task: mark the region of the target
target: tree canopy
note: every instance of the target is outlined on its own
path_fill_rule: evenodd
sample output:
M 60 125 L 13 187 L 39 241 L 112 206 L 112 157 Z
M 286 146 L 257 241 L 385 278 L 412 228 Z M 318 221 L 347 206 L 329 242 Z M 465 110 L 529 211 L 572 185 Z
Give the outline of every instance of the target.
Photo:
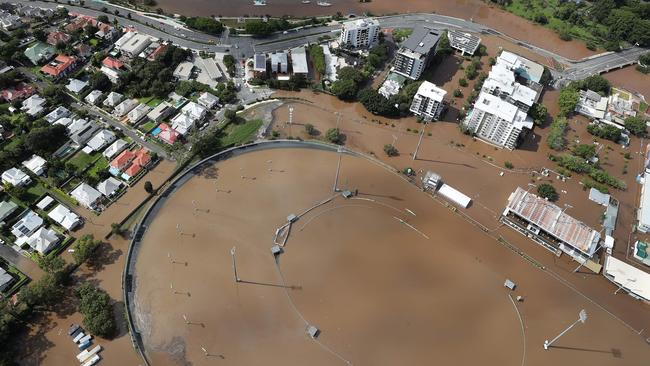
M 225 27 L 218 21 L 211 17 L 190 17 L 185 19 L 185 22 L 188 27 L 210 34 L 215 35 L 220 35 Z

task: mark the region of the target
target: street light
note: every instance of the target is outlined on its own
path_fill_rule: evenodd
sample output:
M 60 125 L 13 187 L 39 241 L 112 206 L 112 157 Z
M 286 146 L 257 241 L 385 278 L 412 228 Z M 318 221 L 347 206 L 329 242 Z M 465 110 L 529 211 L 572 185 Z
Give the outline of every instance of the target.
M 236 261 L 235 254 L 236 248 L 234 245 L 230 252 L 232 259 L 235 282 L 240 282 L 240 278 L 238 276 L 236 266 Z
M 551 341 L 545 340 L 543 346 L 545 350 L 548 350 L 551 345 L 572 328 L 577 324 L 580 323 L 584 324 L 585 323 L 587 319 L 587 315 L 586 311 L 583 309 L 579 312 L 579 316 L 578 318 L 575 322 L 570 325 L 563 331 L 553 339 Z

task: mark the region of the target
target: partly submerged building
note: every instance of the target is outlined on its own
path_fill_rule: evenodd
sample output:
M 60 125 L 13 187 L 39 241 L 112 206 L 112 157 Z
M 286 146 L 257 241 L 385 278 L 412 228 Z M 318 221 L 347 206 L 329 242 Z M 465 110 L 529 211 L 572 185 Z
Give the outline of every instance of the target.
M 409 38 L 403 42 L 396 55 L 395 58 L 393 71 L 413 80 L 418 80 L 429 64 L 435 53 L 441 35 L 440 31 L 424 27 L 420 27 L 415 29 Z
M 411 112 L 420 117 L 426 121 L 438 120 L 445 108 L 444 99 L 446 91 L 438 87 L 434 84 L 427 81 L 423 81 L 413 99 L 410 109 Z
M 591 258 L 596 251 L 600 238 L 600 233 L 578 220 L 565 213 L 563 209 L 548 201 L 519 187 L 509 196 L 507 205 L 502 215 L 501 221 L 516 230 L 529 237 L 554 253 L 563 252 L 579 260 Z
M 447 33 L 449 41 L 451 47 L 459 51 L 464 55 L 474 55 L 480 44 L 481 38 L 470 33 L 460 30 L 454 30 L 450 29 Z

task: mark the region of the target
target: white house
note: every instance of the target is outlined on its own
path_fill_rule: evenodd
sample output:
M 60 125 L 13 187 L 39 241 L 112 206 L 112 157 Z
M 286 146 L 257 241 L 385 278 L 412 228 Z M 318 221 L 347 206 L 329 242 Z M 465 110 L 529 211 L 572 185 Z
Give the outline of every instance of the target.
M 201 120 L 205 117 L 207 113 L 207 109 L 200 105 L 194 102 L 189 102 L 181 109 L 181 113 L 185 114 L 189 116 L 197 121 Z
M 67 117 L 71 115 L 71 113 L 66 107 L 62 106 L 59 106 L 45 116 L 45 119 L 51 124 L 55 123 L 57 121 L 62 118 Z
M 109 178 L 99 183 L 96 188 L 100 192 L 106 197 L 108 198 L 112 197 L 115 193 L 117 193 L 123 184 L 122 182 L 113 177 L 109 177 Z
M 181 62 L 176 68 L 173 73 L 173 77 L 174 77 L 178 80 L 185 81 L 190 79 L 194 67 L 193 63 L 186 61 L 185 62 Z
M 103 93 L 99 90 L 94 90 L 90 92 L 84 99 L 87 103 L 94 105 L 96 105 Z
M 2 173 L 1 178 L 3 183 L 12 185 L 16 187 L 23 186 L 27 185 L 31 183 L 31 178 L 20 169 L 14 167 Z
M 31 116 L 38 116 L 44 111 L 44 107 L 46 103 L 46 100 L 38 95 L 39 94 L 35 94 L 23 101 L 22 105 L 21 110 L 25 112 Z
M 28 238 L 26 242 L 32 249 L 38 252 L 43 255 L 46 254 L 54 248 L 60 241 L 60 239 L 54 230 L 41 227 Z
M 88 86 L 88 82 L 83 81 L 76 79 L 70 79 L 69 83 L 66 85 L 66 89 L 76 94 L 79 94 L 84 89 Z
M 46 160 L 39 156 L 34 154 L 29 160 L 22 162 L 22 165 L 33 173 L 39 176 L 43 175 L 45 173 L 47 164 Z
M 115 133 L 107 129 L 103 129 L 98 132 L 87 142 L 87 146 L 90 150 L 95 151 L 99 151 L 108 145 L 115 141 L 116 137 Z
M 90 209 L 95 210 L 98 208 L 100 201 L 102 197 L 102 194 L 92 187 L 85 183 L 82 183 L 74 189 L 70 194 L 78 203 Z
M 175 109 L 168 101 L 164 101 L 154 108 L 147 114 L 147 118 L 157 123 L 161 122 L 164 119 L 171 115 L 175 110 Z
M 152 108 L 147 105 L 148 104 L 141 103 L 131 110 L 127 115 L 128 118 L 130 123 L 134 125 L 138 123 L 150 112 Z
M 123 99 L 125 97 L 121 94 L 116 92 L 110 92 L 107 96 L 103 103 L 104 106 L 110 107 L 114 107 L 118 105 Z
M 47 214 L 53 220 L 69 231 L 74 229 L 79 226 L 82 222 L 81 218 L 76 214 L 63 205 L 59 204 L 52 211 Z
M 206 108 L 211 109 L 218 104 L 219 100 L 219 98 L 208 92 L 205 92 L 201 94 L 197 100 L 198 103 Z
M 94 135 L 96 131 L 100 129 L 100 125 L 93 121 L 82 119 L 77 119 L 67 126 L 68 130 L 68 135 L 71 140 L 76 144 L 80 146 L 84 144 Z
M 181 135 L 185 135 L 194 125 L 196 121 L 195 119 L 188 115 L 183 113 L 178 113 L 171 121 L 173 129 Z
M 103 156 L 105 157 L 109 160 L 116 156 L 116 155 L 120 153 L 128 146 L 127 142 L 121 139 L 119 139 L 115 141 L 105 150 L 104 149 Z
M 31 210 L 22 216 L 20 220 L 14 224 L 11 230 L 12 234 L 17 238 L 15 244 L 19 246 L 25 243 L 34 232 L 43 225 L 44 221 L 40 216 Z
M 139 104 L 139 101 L 136 99 L 126 99 L 116 106 L 113 112 L 117 117 L 122 117 L 124 116 Z

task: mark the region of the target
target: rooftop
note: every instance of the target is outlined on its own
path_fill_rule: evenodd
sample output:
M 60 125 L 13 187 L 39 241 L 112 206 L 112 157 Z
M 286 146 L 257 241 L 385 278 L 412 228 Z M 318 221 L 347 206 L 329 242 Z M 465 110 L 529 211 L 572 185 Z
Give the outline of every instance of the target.
M 401 47 L 405 48 L 419 54 L 427 54 L 430 50 L 436 46 L 440 38 L 441 34 L 436 30 L 424 27 L 418 27 L 413 30 L 413 32 L 409 38 L 402 43 Z
M 438 87 L 434 84 L 424 80 L 418 89 L 417 94 L 422 96 L 433 100 L 438 102 L 442 102 L 447 92 L 444 90 Z

